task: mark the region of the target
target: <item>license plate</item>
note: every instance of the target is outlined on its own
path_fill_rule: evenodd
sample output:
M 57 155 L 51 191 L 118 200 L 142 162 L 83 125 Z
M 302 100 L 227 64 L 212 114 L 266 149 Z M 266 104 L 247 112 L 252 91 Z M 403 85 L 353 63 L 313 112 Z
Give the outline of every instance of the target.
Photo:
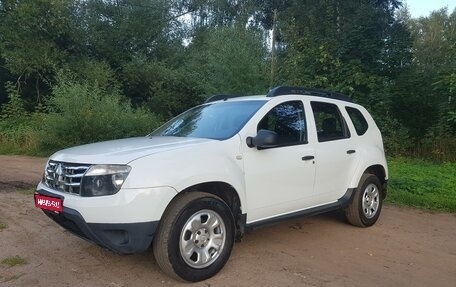
M 35 201 L 35 205 L 37 208 L 58 212 L 62 212 L 63 210 L 62 199 L 60 198 L 51 197 L 38 194 L 34 194 Z

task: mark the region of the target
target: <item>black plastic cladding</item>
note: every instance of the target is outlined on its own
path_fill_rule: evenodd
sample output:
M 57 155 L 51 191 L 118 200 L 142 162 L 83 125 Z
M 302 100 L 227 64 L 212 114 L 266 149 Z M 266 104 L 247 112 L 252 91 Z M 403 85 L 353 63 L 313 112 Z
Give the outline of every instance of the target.
M 306 95 L 322 97 L 340 100 L 348 102 L 353 102 L 352 99 L 345 95 L 340 93 L 325 90 L 308 88 L 298 87 L 283 86 L 279 86 L 270 90 L 267 95 L 267 97 L 274 97 L 284 95 L 288 95 L 292 94 L 297 95 Z

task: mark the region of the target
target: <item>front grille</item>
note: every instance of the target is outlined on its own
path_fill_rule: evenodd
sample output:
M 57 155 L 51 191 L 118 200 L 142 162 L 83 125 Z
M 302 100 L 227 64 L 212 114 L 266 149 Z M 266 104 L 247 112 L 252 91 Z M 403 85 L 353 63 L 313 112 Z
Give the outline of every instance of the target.
M 91 165 L 78 164 L 61 162 L 53 161 L 49 161 L 45 169 L 44 178 L 44 183 L 49 187 L 55 190 L 67 193 L 76 194 L 80 195 L 80 186 L 82 177 L 90 166 Z

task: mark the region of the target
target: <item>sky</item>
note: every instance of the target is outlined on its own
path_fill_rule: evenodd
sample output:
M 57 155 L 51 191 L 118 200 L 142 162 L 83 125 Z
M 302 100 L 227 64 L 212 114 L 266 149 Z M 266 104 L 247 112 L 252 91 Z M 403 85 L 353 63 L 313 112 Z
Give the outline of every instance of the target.
M 456 0 L 405 0 L 404 2 L 406 3 L 408 7 L 412 17 L 415 18 L 423 16 L 427 16 L 429 15 L 431 11 L 437 10 L 446 6 L 448 6 L 449 11 L 450 13 L 455 9 L 456 5 Z

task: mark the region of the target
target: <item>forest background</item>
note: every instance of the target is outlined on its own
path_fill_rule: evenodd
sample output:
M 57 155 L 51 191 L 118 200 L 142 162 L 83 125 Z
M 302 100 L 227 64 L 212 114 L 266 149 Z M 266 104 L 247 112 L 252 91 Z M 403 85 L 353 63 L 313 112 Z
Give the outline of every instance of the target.
M 265 94 L 272 86 L 291 85 L 332 90 L 345 93 L 372 113 L 383 134 L 387 155 L 394 158 L 407 157 L 427 159 L 438 162 L 456 162 L 456 10 L 438 9 L 426 17 L 412 18 L 402 0 L 300 0 L 171 0 L 0 0 L 0 153 L 47 155 L 64 147 L 102 140 L 147 134 L 166 120 L 218 93 L 235 94 Z

